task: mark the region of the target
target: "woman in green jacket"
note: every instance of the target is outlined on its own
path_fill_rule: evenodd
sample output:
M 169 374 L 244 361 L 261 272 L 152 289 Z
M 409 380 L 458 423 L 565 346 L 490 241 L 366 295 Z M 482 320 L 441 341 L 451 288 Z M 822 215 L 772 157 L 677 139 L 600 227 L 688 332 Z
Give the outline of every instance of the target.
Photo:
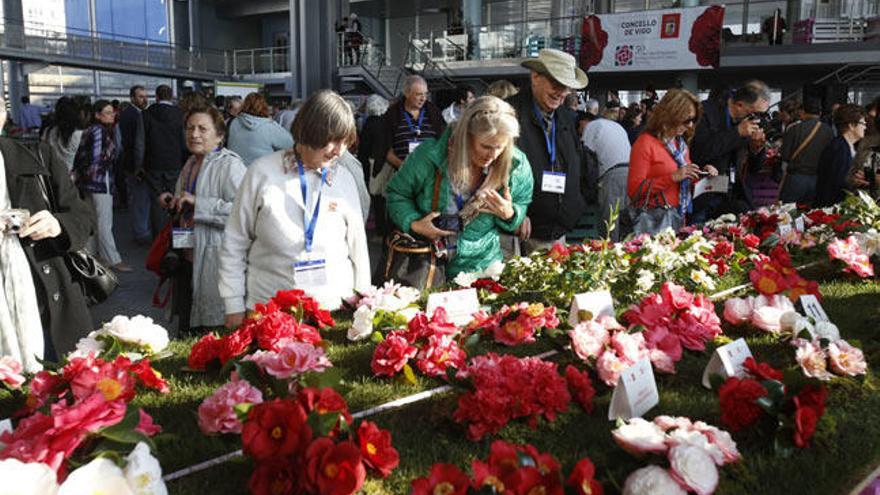
M 532 198 L 533 178 L 526 155 L 512 144 L 519 134 L 519 126 L 514 109 L 504 101 L 492 96 L 483 96 L 467 108 L 459 121 L 438 138 L 424 141 L 407 158 L 386 188 L 387 206 L 391 218 L 401 231 L 444 243 L 449 255 L 446 274 L 450 280 L 459 273 L 483 270 L 494 261 L 502 259 L 498 229 L 513 233 L 522 222 Z M 441 181 L 436 212 L 431 209 L 435 180 L 438 176 Z

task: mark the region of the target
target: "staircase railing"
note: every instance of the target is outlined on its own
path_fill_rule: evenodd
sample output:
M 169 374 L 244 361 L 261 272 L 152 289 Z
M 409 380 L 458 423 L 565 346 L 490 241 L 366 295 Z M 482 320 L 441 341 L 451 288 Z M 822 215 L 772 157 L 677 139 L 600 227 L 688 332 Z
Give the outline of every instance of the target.
M 410 36 L 407 53 L 405 60 L 405 64 L 411 69 L 430 77 L 432 82 L 440 82 L 444 89 L 451 89 L 457 87 L 457 85 L 466 83 L 474 86 L 478 93 L 484 92 L 488 87 L 485 82 L 480 79 L 474 78 L 467 79 L 457 78 L 453 78 L 453 74 L 451 70 L 445 62 L 435 60 L 430 53 L 419 47 L 417 42 Z
M 406 73 L 406 69 L 388 63 L 390 59 L 382 48 L 377 45 L 371 37 L 359 32 L 339 32 L 337 36 L 337 67 L 360 67 L 372 77 L 379 86 L 385 90 L 387 96 L 393 96 L 398 94 Z M 359 35 L 359 43 L 352 44 L 352 34 Z M 386 83 L 392 79 L 395 81 L 390 84 Z

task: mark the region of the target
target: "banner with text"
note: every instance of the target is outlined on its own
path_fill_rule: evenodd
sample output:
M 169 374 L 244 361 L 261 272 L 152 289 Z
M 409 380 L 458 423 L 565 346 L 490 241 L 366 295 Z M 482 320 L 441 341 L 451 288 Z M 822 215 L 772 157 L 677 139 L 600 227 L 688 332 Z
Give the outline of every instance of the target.
M 714 6 L 635 12 L 584 17 L 580 61 L 582 68 L 597 72 L 624 71 L 682 70 L 717 67 L 720 54 L 720 37 L 723 24 L 724 7 Z

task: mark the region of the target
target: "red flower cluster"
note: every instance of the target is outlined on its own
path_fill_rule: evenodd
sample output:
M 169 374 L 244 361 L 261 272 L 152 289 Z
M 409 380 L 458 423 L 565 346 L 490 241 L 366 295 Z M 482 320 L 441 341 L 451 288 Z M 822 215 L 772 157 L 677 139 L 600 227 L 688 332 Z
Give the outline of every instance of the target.
M 762 209 L 746 214 L 744 214 L 741 221 L 741 225 L 745 228 L 753 232 L 759 237 L 760 241 L 764 240 L 777 232 L 780 219 L 778 214 L 768 212 Z
M 794 427 L 793 442 L 799 448 L 808 448 L 810 445 L 810 441 L 815 432 L 818 423 L 825 411 L 825 401 L 827 397 L 827 389 L 823 387 L 808 385 L 793 399 L 794 409 Z
M 755 263 L 755 268 L 749 272 L 750 280 L 757 291 L 764 295 L 786 294 L 792 301 L 798 300 L 801 295 L 812 294 L 820 298 L 818 283 L 814 281 L 810 281 L 801 277 L 793 266 L 789 253 L 783 245 L 778 245 L 771 251 L 770 256 L 761 256 Z
M 392 332 L 375 348 L 371 364 L 372 372 L 379 376 L 394 376 L 406 367 L 409 360 L 415 358 L 417 367 L 427 376 L 441 376 L 445 374 L 448 367 L 460 368 L 464 365 L 467 355 L 454 338 L 460 333 L 458 328 L 448 320 L 445 309 L 437 308 L 430 319 L 424 313 L 420 313 L 410 321 L 406 330 Z
M 523 302 L 513 306 L 504 305 L 500 310 L 491 315 L 481 311 L 474 315 L 474 319 L 468 327 L 467 332 L 480 331 L 493 336 L 495 342 L 511 346 L 534 342 L 536 333 L 543 328 L 555 328 L 560 324 L 556 314 L 556 308 L 552 306 L 546 307 L 540 303 L 531 304 Z
M 471 284 L 471 288 L 474 288 L 478 290 L 484 290 L 494 294 L 500 294 L 506 292 L 507 290 L 505 287 L 496 281 L 490 278 L 483 278 L 475 281 Z
M 729 268 L 727 261 L 734 254 L 735 250 L 734 244 L 725 240 L 719 240 L 716 243 L 711 252 L 704 255 L 712 265 L 716 266 L 718 276 L 723 276 L 728 272 Z
M 303 342 L 318 346 L 323 340 L 317 328 L 324 328 L 335 324 L 329 312 L 321 308 L 313 298 L 306 296 L 302 290 L 279 291 L 267 304 L 257 304 L 254 311 L 237 330 L 218 339 L 214 334 L 206 334 L 192 347 L 188 360 L 188 366 L 195 370 L 204 370 L 211 362 L 218 361 L 223 364 L 254 350 L 278 351 L 281 341 Z
M 486 491 L 499 494 L 531 494 L 560 495 L 564 493 L 563 477 L 560 463 L 552 455 L 540 452 L 532 445 L 517 445 L 498 440 L 491 444 L 488 460 L 474 460 L 471 467 L 473 476 L 469 477 L 456 466 L 449 464 L 433 464 L 428 476 L 415 479 L 412 483 L 411 495 L 434 495 L 440 493 L 462 495 Z M 573 488 L 573 493 L 580 495 L 600 495 L 604 494 L 602 486 L 595 478 L 595 469 L 589 458 L 583 458 L 576 464 L 568 479 L 568 485 Z
M 484 435 L 495 433 L 513 419 L 526 418 L 531 426 L 536 427 L 538 417 L 543 416 L 552 422 L 557 414 L 567 409 L 571 398 L 565 379 L 558 374 L 556 365 L 536 358 L 517 358 L 509 355 L 501 356 L 490 353 L 472 359 L 468 367 L 458 372 L 458 378 L 468 379 L 473 388 L 458 399 L 458 408 L 452 417 L 458 422 L 468 423 L 468 435 L 471 440 L 480 440 Z M 581 390 L 582 397 L 587 393 Z
M 295 399 L 277 399 L 252 406 L 242 429 L 243 452 L 256 461 L 256 466 L 248 485 L 250 492 L 255 495 L 331 494 L 336 495 L 349 495 L 361 490 L 369 468 L 385 478 L 399 465 L 399 453 L 391 446 L 391 433 L 370 422 L 363 421 L 355 433 L 347 429 L 352 419 L 344 400 L 334 389 L 303 389 Z M 309 415 L 337 414 L 339 418 L 334 429 L 325 436 L 316 435 L 309 425 Z M 346 421 L 344 429 L 340 427 L 342 418 Z
M 860 223 L 847 219 L 841 220 L 841 214 L 830 214 L 820 209 L 816 209 L 805 214 L 805 215 L 813 225 L 828 225 L 836 232 L 843 232 L 854 227 L 860 226 Z
M 732 431 L 736 432 L 751 426 L 761 418 L 762 409 L 756 403 L 757 399 L 765 396 L 769 393 L 758 381 L 751 379 L 741 379 L 731 376 L 722 386 L 719 390 L 719 399 L 721 410 L 721 422 Z

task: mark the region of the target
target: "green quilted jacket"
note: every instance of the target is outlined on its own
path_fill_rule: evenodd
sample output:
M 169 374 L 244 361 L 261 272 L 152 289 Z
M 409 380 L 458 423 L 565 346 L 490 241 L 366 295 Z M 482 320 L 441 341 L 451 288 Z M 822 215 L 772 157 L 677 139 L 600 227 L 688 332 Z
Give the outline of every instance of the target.
M 450 189 L 447 173 L 447 152 L 450 129 L 436 139 L 426 140 L 408 156 L 400 169 L 388 184 L 386 190 L 388 212 L 393 221 L 403 232 L 410 233 L 410 224 L 430 213 L 434 184 L 435 170 L 439 170 L 442 179 L 437 210 L 443 212 L 450 197 Z M 494 215 L 482 212 L 470 222 L 459 235 L 456 255 L 448 263 L 446 273 L 450 280 L 459 273 L 483 270 L 494 261 L 502 259 L 499 237 L 499 228 L 509 233 L 514 231 L 524 219 L 528 206 L 532 199 L 533 183 L 532 170 L 525 155 L 519 148 L 514 148 L 509 187 L 515 213 L 512 219 L 504 221 Z

